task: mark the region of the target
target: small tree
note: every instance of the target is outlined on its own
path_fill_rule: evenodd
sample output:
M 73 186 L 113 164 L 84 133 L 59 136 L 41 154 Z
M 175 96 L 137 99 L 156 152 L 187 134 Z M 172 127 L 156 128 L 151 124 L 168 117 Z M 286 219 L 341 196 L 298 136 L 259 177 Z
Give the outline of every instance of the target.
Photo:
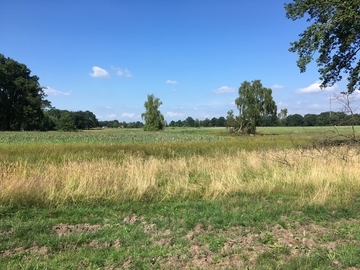
M 358 109 L 360 105 L 356 106 L 353 106 L 353 102 L 355 101 L 356 97 L 354 96 L 350 96 L 350 93 L 348 92 L 342 92 L 339 94 L 334 96 L 333 100 L 335 100 L 343 106 L 343 111 L 344 113 L 349 115 L 350 117 L 350 124 L 352 128 L 352 138 L 355 139 L 356 132 L 355 131 L 356 120 L 355 115 L 356 110 Z
M 277 116 L 278 116 L 279 122 L 279 123 L 281 126 L 285 126 L 286 124 L 286 118 L 288 113 L 288 109 L 286 107 L 285 109 L 281 109 Z
M 234 115 L 234 112 L 235 111 L 231 110 L 227 112 L 226 125 L 227 129 L 231 132 L 235 131 L 234 130 L 239 128 L 238 122 L 237 121 Z
M 164 117 L 159 110 L 159 108 L 162 104 L 162 103 L 159 98 L 154 98 L 156 97 L 152 94 L 148 96 L 147 100 L 144 104 L 146 111 L 141 115 L 142 117 L 145 121 L 144 130 L 147 131 L 156 131 L 164 129 L 165 125 L 165 122 Z
M 238 121 L 240 124 L 240 131 L 246 132 L 249 134 L 255 134 L 256 128 L 259 124 L 261 117 L 268 116 L 276 117 L 277 107 L 272 97 L 272 89 L 263 87 L 259 79 L 251 82 L 245 81 L 242 83 L 239 89 L 239 98 L 236 99 L 235 102 L 239 110 L 239 114 Z

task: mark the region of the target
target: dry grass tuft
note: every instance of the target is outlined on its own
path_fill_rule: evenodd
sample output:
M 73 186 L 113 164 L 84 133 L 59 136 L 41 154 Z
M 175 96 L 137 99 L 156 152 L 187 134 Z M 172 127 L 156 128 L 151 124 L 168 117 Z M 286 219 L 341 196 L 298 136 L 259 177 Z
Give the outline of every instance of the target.
M 70 202 L 110 202 L 177 199 L 189 199 L 200 198 L 208 200 L 212 200 L 232 194 L 240 193 L 263 194 L 286 194 L 297 198 L 295 202 L 300 205 L 332 203 L 350 203 L 353 197 L 360 193 L 360 166 L 360 154 L 358 150 L 345 147 L 314 149 L 310 150 L 258 151 L 251 152 L 239 151 L 234 154 L 219 153 L 216 157 L 209 157 L 196 155 L 189 157 L 179 157 L 168 159 L 130 155 L 121 162 L 105 159 L 89 161 L 65 161 L 59 164 L 50 163 L 36 164 L 28 164 L 24 162 L 4 162 L 0 164 L 0 204 L 17 204 L 58 205 Z

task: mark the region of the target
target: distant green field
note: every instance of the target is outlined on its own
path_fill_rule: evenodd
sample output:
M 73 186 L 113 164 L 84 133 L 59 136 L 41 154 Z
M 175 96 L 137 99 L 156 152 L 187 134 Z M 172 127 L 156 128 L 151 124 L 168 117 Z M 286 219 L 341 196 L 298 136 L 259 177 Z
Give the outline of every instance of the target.
M 333 132 L 337 133 L 350 134 L 352 133 L 352 127 L 350 126 L 326 126 L 322 127 L 258 127 L 256 131 L 262 134 L 271 134 L 302 133 L 317 133 L 321 134 L 326 133 Z M 360 126 L 355 126 L 355 132 L 359 133 L 360 131 Z
M 0 132 L 0 144 L 29 144 L 36 143 L 47 144 L 80 143 L 84 144 L 88 143 L 113 144 L 132 143 L 137 144 L 183 142 L 225 142 L 231 140 L 239 140 L 239 134 L 231 134 L 224 128 L 172 128 L 168 127 L 164 131 L 154 132 L 145 132 L 141 129 L 113 129 L 89 130 L 74 132 L 57 132 L 53 131 L 49 132 Z M 258 135 L 273 136 L 280 135 L 301 137 L 306 138 L 310 136 L 317 137 L 331 135 L 350 135 L 352 131 L 351 127 L 344 127 L 259 127 L 257 130 Z M 355 132 L 360 133 L 360 127 L 355 127 Z M 245 141 L 248 136 L 244 135 L 240 139 Z

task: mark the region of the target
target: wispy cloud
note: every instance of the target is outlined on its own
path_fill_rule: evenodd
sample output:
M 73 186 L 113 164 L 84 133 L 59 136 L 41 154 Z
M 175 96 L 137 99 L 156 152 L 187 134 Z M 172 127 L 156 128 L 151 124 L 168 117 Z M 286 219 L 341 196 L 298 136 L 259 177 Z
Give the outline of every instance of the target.
M 123 113 L 121 116 L 121 117 L 132 118 L 135 116 L 135 113 Z
M 182 113 L 172 112 L 168 112 L 164 115 L 167 117 L 181 117 L 184 115 Z
M 132 77 L 132 76 L 131 72 L 127 69 L 124 70 L 125 77 Z
M 322 107 L 318 104 L 315 103 L 308 106 L 311 108 L 317 109 Z
M 123 76 L 128 77 L 133 77 L 133 75 L 131 73 L 128 69 L 122 70 L 121 68 L 117 67 L 112 67 L 113 70 L 115 70 L 117 75 L 121 77 Z
M 71 95 L 71 92 L 64 92 L 56 90 L 50 87 L 45 87 L 44 90 L 45 94 L 51 96 L 60 96 L 62 95 L 67 96 Z
M 223 86 L 213 91 L 216 93 L 219 94 L 229 93 L 232 93 L 236 91 L 235 88 L 226 86 Z
M 274 89 L 280 89 L 284 88 L 284 86 L 277 84 L 275 84 L 269 88 Z
M 321 89 L 320 87 L 321 83 L 320 81 L 316 81 L 316 82 L 308 86 L 309 87 L 301 88 L 297 89 L 296 92 L 301 94 L 304 93 L 314 93 L 326 91 L 326 92 L 330 92 L 336 90 L 338 88 L 336 84 L 333 85 L 333 86 Z
M 352 95 L 353 95 L 355 99 L 360 99 L 360 90 L 355 90 Z
M 280 108 L 281 107 L 285 107 L 285 108 L 289 106 L 288 103 L 285 103 L 281 101 L 277 103 L 277 107 Z
M 110 114 L 106 116 L 109 118 L 115 118 L 116 116 L 116 114 Z
M 166 84 L 177 84 L 179 83 L 175 80 L 168 80 L 167 79 Z
M 121 68 L 116 67 L 112 67 L 112 68 L 116 73 L 117 75 L 121 77 L 122 75 L 123 77 L 124 73 Z
M 93 77 L 98 78 L 103 78 L 110 77 L 109 73 L 104 69 L 101 68 L 97 66 L 93 66 L 92 68 L 93 72 L 89 74 Z

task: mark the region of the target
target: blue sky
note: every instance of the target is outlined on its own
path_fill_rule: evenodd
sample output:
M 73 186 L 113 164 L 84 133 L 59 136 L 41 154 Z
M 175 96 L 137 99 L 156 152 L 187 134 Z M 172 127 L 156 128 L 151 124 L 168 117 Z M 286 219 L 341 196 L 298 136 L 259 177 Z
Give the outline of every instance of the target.
M 161 110 L 167 121 L 185 119 L 189 116 L 200 119 L 225 116 L 230 109 L 238 113 L 234 101 L 238 95 L 238 89 L 242 82 L 260 79 L 263 85 L 273 89 L 273 96 L 279 110 L 287 107 L 289 114 L 319 113 L 329 110 L 329 99 L 333 94 L 346 90 L 344 82 L 324 90 L 319 89 L 317 66 L 313 63 L 307 67 L 307 73 L 301 73 L 296 65 L 297 55 L 288 51 L 289 43 L 296 40 L 307 25 L 306 21 L 293 21 L 286 19 L 283 0 L 255 0 L 251 1 L 233 0 L 105 0 L 101 1 L 79 0 L 75 1 L 63 0 L 12 0 L 0 2 L 0 53 L 28 66 L 33 74 L 40 77 L 40 84 L 46 88 L 47 98 L 55 108 L 75 111 L 88 110 L 93 111 L 99 120 L 140 121 L 148 94 L 153 94 L 163 102 Z M 332 110 L 341 110 L 341 105 L 332 104 Z

